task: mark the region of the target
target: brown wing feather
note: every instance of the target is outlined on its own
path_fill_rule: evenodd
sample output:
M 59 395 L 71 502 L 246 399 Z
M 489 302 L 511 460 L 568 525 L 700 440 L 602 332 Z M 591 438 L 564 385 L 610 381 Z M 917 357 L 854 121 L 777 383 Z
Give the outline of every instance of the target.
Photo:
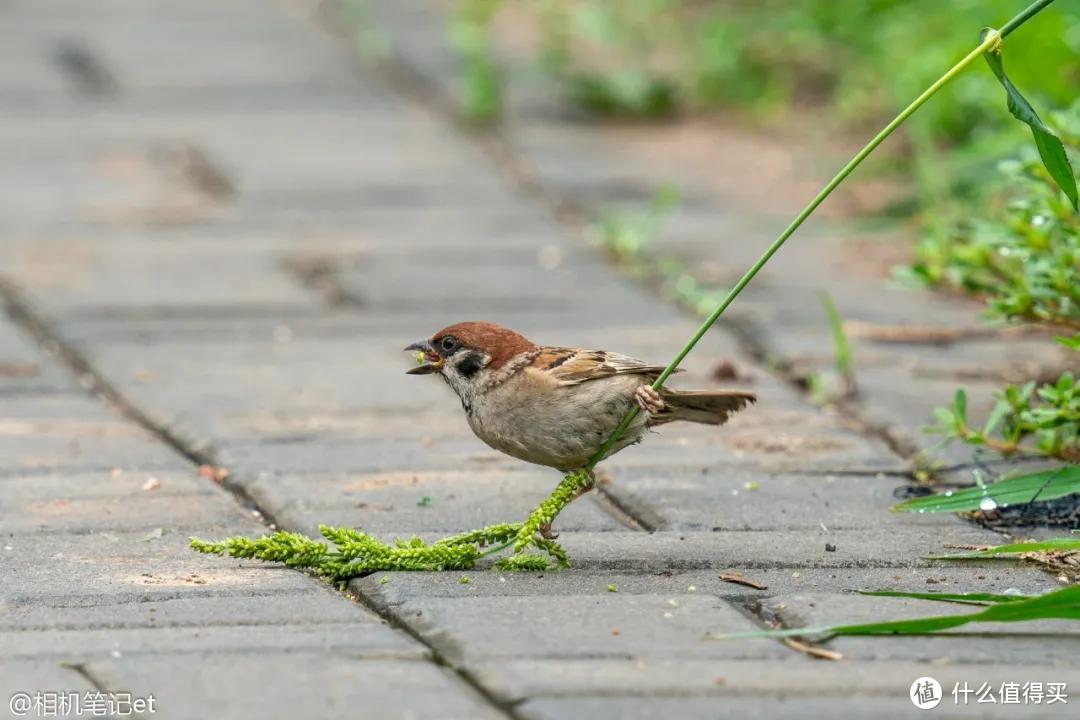
M 639 374 L 653 380 L 664 370 L 664 366 L 652 365 L 622 354 L 604 351 L 590 351 L 568 348 L 544 347 L 531 366 L 545 372 L 561 385 L 573 385 L 588 381 L 620 374 Z

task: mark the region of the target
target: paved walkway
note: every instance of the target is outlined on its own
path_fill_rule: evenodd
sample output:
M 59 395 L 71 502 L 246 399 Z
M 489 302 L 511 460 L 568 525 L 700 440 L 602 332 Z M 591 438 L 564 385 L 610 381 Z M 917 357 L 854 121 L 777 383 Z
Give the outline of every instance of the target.
M 845 662 L 817 661 L 772 640 L 713 642 L 705 634 L 756 629 L 772 617 L 794 626 L 949 611 L 937 605 L 845 594 L 852 588 L 1046 590 L 1054 579 L 1028 568 L 934 566 L 919 558 L 949 543 L 995 542 L 1000 537 L 950 517 L 892 515 L 886 511 L 908 465 L 879 435 L 849 429 L 764 368 L 735 333 L 715 331 L 686 366 L 685 385 L 707 385 L 718 362 L 734 362 L 762 399 L 723 431 L 675 426 L 604 464 L 608 482 L 558 519 L 574 570 L 548 574 L 454 573 L 377 573 L 341 593 L 297 572 L 192 554 L 186 538 L 262 533 L 268 524 L 311 532 L 317 523 L 348 524 L 385 536 L 439 535 L 521 517 L 551 490 L 559 476 L 497 455 L 472 437 L 449 391 L 435 380 L 407 376 L 403 345 L 457 319 L 484 318 L 520 329 L 539 341 L 597 346 L 663 362 L 695 323 L 623 278 L 513 175 L 513 162 L 493 162 L 489 146 L 459 130 L 421 89 L 362 69 L 302 2 L 118 0 L 18 0 L 0 5 L 0 287 L 7 312 L 0 325 L 0 697 L 19 692 L 124 692 L 156 698 L 155 717 L 506 718 L 788 716 L 913 713 L 906 689 L 921 674 L 953 682 L 1080 682 L 1074 663 L 1080 638 L 1070 626 L 1053 623 L 995 630 L 1005 636 L 836 641 Z M 994 707 L 970 716 L 1055 716 L 1055 708 Z M 720 572 L 739 572 L 769 586 L 764 592 L 719 581 Z M 552 149 L 549 170 L 574 158 Z M 612 153 L 596 172 L 634 157 Z M 578 164 L 563 164 L 562 177 L 578 178 Z

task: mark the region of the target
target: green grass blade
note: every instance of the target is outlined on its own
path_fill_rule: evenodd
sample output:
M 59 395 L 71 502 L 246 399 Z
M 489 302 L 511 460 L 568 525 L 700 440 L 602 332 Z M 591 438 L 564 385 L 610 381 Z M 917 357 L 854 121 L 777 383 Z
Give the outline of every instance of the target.
M 1076 210 L 1080 211 L 1080 202 L 1075 177 L 1062 142 L 1045 124 L 1037 114 L 1034 109 L 1005 74 L 1000 46 L 986 52 L 984 56 L 992 71 L 1006 91 L 1008 111 L 1017 119 L 1030 127 L 1040 158 L 1050 175 L 1069 199 Z M 984 30 L 980 39 L 984 39 L 989 30 Z
M 929 556 L 929 559 L 974 559 L 1033 552 L 1080 552 L 1080 538 L 1062 537 L 1064 538 L 1053 538 L 1038 542 L 1005 544 L 977 551 L 937 556 Z
M 977 487 L 941 494 L 910 499 L 892 507 L 894 512 L 963 512 L 977 510 L 984 498 L 991 497 L 999 507 L 1027 503 L 1036 500 L 1050 500 L 1080 492 L 1080 466 L 1072 465 L 1006 479 L 992 484 L 985 489 Z
M 869 596 L 886 597 L 894 597 L 920 599 L 976 605 L 986 605 L 998 603 L 1023 601 L 1039 596 L 1021 595 L 1006 595 L 987 593 L 938 593 L 891 591 L 865 591 L 859 590 L 860 594 Z
M 1080 620 L 1080 585 L 1073 585 L 1020 602 L 995 604 L 977 615 L 972 620 L 994 622 L 1013 622 L 1044 619 L 1061 619 Z
M 833 338 L 834 345 L 836 370 L 841 376 L 848 377 L 852 376 L 852 350 L 844 329 L 842 318 L 832 298 L 826 291 L 821 294 L 821 300 L 827 315 L 829 324 Z
M 1051 619 L 1080 620 L 1080 585 L 1074 585 L 1041 595 L 995 603 L 978 612 L 964 615 L 933 616 L 903 620 L 809 628 L 759 631 L 750 633 L 710 636 L 715 639 L 756 638 L 774 638 L 796 636 L 832 637 L 839 636 L 894 635 L 919 635 L 930 634 L 975 622 L 1018 622 Z

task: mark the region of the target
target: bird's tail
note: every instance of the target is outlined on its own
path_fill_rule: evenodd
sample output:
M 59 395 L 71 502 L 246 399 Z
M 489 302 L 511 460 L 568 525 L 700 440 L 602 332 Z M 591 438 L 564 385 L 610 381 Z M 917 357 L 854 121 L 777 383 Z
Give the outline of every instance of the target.
M 660 412 L 650 416 L 650 425 L 657 425 L 675 421 L 686 421 L 705 424 L 720 425 L 727 421 L 729 416 L 757 400 L 756 395 L 744 391 L 734 390 L 713 390 L 683 391 L 663 388 L 659 391 L 666 407 Z

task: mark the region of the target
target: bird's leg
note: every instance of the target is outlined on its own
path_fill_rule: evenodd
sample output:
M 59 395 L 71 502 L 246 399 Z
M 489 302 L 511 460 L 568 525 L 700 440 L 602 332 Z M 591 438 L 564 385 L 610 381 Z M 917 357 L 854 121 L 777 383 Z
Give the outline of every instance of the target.
M 643 410 L 650 414 L 655 415 L 663 411 L 666 406 L 660 394 L 649 385 L 643 385 L 638 387 L 635 393 L 635 399 Z
M 595 478 L 591 469 L 583 469 L 566 475 L 549 498 L 530 514 L 518 533 L 514 545 L 514 552 L 519 553 L 531 544 L 537 544 L 536 535 L 538 534 L 550 544 L 552 534 L 551 527 L 552 523 L 559 513 L 571 502 L 594 486 Z
M 588 492 L 592 490 L 595 486 L 595 477 L 592 470 L 588 470 L 588 475 L 589 479 L 588 484 L 580 486 L 575 493 L 566 504 L 567 505 Z M 551 520 L 541 525 L 538 530 L 540 535 L 547 540 L 556 540 L 560 535 L 552 530 L 552 525 L 554 518 L 553 516 Z

